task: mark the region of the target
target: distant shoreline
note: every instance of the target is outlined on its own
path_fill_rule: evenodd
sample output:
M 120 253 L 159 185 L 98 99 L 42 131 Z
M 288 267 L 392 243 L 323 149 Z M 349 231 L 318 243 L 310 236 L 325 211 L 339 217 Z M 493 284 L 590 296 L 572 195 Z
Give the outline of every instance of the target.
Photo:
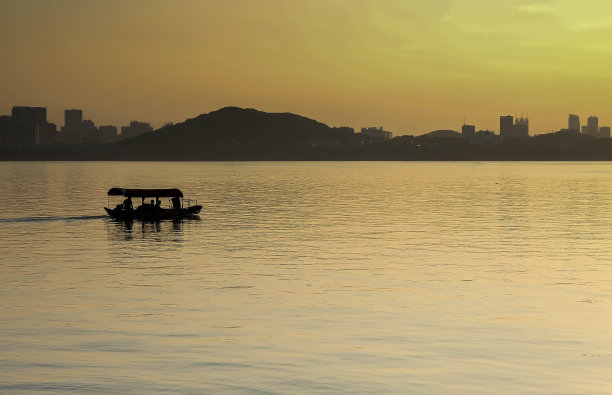
M 311 119 L 290 113 L 267 113 L 251 109 L 228 107 L 131 138 L 109 144 L 95 143 L 29 145 L 0 148 L 0 161 L 612 161 L 612 138 L 600 138 L 570 130 L 524 137 L 504 137 L 488 131 L 478 132 L 470 138 L 460 133 L 451 131 L 439 131 L 419 136 L 404 135 L 393 138 L 381 129 L 359 134 L 349 127 L 331 127 Z

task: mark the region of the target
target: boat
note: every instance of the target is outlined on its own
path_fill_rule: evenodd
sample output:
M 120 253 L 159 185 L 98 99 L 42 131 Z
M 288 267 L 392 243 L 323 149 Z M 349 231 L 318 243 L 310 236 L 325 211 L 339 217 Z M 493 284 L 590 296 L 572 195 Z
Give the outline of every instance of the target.
M 117 220 L 131 221 L 135 219 L 145 221 L 174 220 L 192 217 L 198 214 L 201 210 L 203 206 L 197 204 L 197 200 L 193 200 L 193 205 L 191 199 L 184 199 L 183 194 L 179 189 L 132 189 L 113 187 L 108 192 L 108 207 L 104 207 L 109 216 Z M 111 196 L 121 196 L 125 198 L 122 203 L 118 204 L 113 208 L 110 208 Z M 138 207 L 134 208 L 132 198 L 141 199 L 141 203 Z M 162 204 L 161 198 L 168 198 L 167 203 L 165 208 Z M 151 199 L 149 204 L 146 200 Z

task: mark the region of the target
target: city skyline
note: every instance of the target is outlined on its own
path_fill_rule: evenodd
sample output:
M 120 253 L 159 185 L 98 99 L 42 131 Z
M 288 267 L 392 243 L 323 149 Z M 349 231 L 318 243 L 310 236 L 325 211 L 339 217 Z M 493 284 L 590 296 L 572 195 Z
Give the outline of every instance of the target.
M 567 113 L 598 114 L 603 120 L 612 117 L 607 99 L 612 91 L 612 78 L 606 72 L 611 64 L 609 40 L 612 24 L 602 17 L 612 6 L 603 1 L 588 0 L 579 4 L 564 0 L 540 2 L 514 0 L 501 3 L 469 0 L 463 2 L 339 1 L 332 4 L 320 1 L 225 3 L 206 1 L 186 1 L 176 8 L 172 3 L 136 1 L 120 2 L 58 0 L 51 2 L 33 0 L 26 2 L 8 1 L 0 4 L 0 23 L 7 31 L 0 39 L 6 55 L 0 69 L 4 94 L 0 101 L 0 112 L 8 113 L 13 105 L 46 106 L 50 122 L 60 123 L 65 108 L 86 108 L 99 124 L 123 125 L 134 119 L 145 119 L 156 128 L 167 122 L 176 122 L 230 105 L 272 112 L 290 112 L 304 115 L 335 126 L 383 125 L 396 136 L 437 129 L 457 129 L 458 118 L 485 130 L 497 128 L 499 114 L 535 113 L 529 128 L 537 132 L 563 129 Z
M 41 106 L 12 106 L 11 115 L 0 114 L 4 119 L 12 119 L 17 124 L 28 124 L 32 123 L 47 124 L 53 128 L 57 134 L 58 141 L 71 144 L 80 142 L 83 135 L 99 132 L 107 137 L 97 142 L 112 142 L 118 137 L 122 139 L 153 131 L 166 126 L 175 124 L 169 121 L 158 127 L 154 127 L 148 122 L 130 120 L 128 126 L 120 126 L 104 124 L 98 124 L 93 120 L 83 118 L 83 109 L 64 109 L 64 126 L 47 118 L 48 108 Z M 498 128 L 482 128 L 475 124 L 470 124 L 464 119 L 460 128 L 443 129 L 439 128 L 427 131 L 421 131 L 412 135 L 419 136 L 442 130 L 451 130 L 460 133 L 466 137 L 473 137 L 477 130 L 485 132 L 497 132 L 500 136 L 513 137 L 527 137 L 552 133 L 556 131 L 575 131 L 579 133 L 602 138 L 610 138 L 610 126 L 599 126 L 599 117 L 591 114 L 587 119 L 587 123 L 582 126 L 579 115 L 569 113 L 566 127 L 555 130 L 541 131 L 530 131 L 530 121 L 528 116 L 518 115 L 500 115 Z M 384 131 L 383 126 L 368 126 L 355 128 L 348 126 L 357 132 L 361 128 L 361 133 L 384 136 L 389 140 L 393 135 L 393 131 Z M 188 118 L 175 123 L 185 122 Z M 398 134 L 397 137 L 410 134 Z M 76 138 L 77 134 L 82 137 Z M 193 117 L 205 114 L 198 114 Z
M 471 124 L 464 119 L 460 128 L 445 129 L 439 128 L 421 132 L 413 135 L 424 135 L 436 130 L 452 130 L 466 134 L 466 126 L 468 135 L 473 134 L 476 130 L 494 132 L 511 137 L 524 137 L 550 133 L 561 130 L 573 130 L 583 134 L 587 134 L 597 136 L 602 127 L 605 131 L 608 126 L 599 126 L 599 117 L 591 114 L 587 119 L 587 124 L 581 125 L 580 116 L 569 112 L 565 128 L 561 127 L 556 130 L 538 131 L 530 131 L 529 124 L 529 116 L 520 115 L 500 115 L 498 128 L 480 128 L 475 124 Z M 48 108 L 44 106 L 12 106 L 10 115 L 0 113 L 0 117 L 12 117 L 15 122 L 20 123 L 19 116 L 15 116 L 15 110 L 25 110 L 34 114 L 25 117 L 41 118 L 45 120 L 41 123 L 48 123 L 54 126 L 60 126 L 56 132 L 60 133 L 81 128 L 115 128 L 117 136 L 130 137 L 130 127 L 143 128 L 138 134 L 158 129 L 165 126 L 174 124 L 175 122 L 167 122 L 155 128 L 148 122 L 130 120 L 128 126 L 120 126 L 105 124 L 98 124 L 93 120 L 83 118 L 83 109 L 72 108 L 63 110 L 63 126 L 58 122 L 53 122 L 47 116 Z M 366 126 L 352 129 L 357 130 L 361 129 L 362 133 L 367 130 L 374 131 L 377 135 L 379 130 L 383 132 L 383 126 Z M 198 114 L 188 118 L 175 123 L 180 123 L 203 114 Z M 393 131 L 385 131 L 386 135 L 391 136 Z M 34 113 L 42 111 L 42 115 Z M 397 134 L 400 136 L 409 134 Z M 303 116 L 305 114 L 296 114 Z
M 83 118 L 83 109 L 64 109 L 64 125 L 52 122 L 47 117 L 47 108 L 40 106 L 13 106 L 10 115 L 0 114 L 0 149 L 10 149 L 35 145 L 66 144 L 71 145 L 85 143 L 112 143 L 127 138 L 135 137 L 142 134 L 151 132 L 154 130 L 149 123 L 131 120 L 128 126 L 118 127 L 114 125 L 97 125 L 93 120 Z
M 61 110 L 53 109 L 43 105 L 25 105 L 21 104 L 12 106 L 7 110 L 0 113 L 0 115 L 7 115 L 11 113 L 13 107 L 45 108 L 47 113 L 52 115 L 47 117 L 47 121 L 60 126 L 63 121 L 65 126 L 65 111 L 72 110 L 76 108 L 66 108 Z M 426 134 L 435 130 L 455 130 L 460 132 L 462 124 L 455 120 L 454 125 L 447 128 L 439 125 L 432 124 L 432 128 L 427 130 L 414 130 L 403 132 L 398 132 L 391 130 L 394 136 L 409 135 L 417 135 Z M 491 127 L 483 126 L 492 124 L 488 121 L 480 126 L 478 122 L 474 122 L 468 117 L 463 116 L 463 124 L 474 125 L 481 130 L 489 130 L 501 133 L 499 118 L 502 115 L 492 115 L 490 114 L 485 116 L 486 119 L 493 119 L 497 121 L 496 126 Z M 530 135 L 534 135 L 541 134 L 563 129 L 567 129 L 567 121 L 562 116 L 554 121 L 555 127 L 541 130 L 534 130 L 530 128 Z M 164 124 L 179 123 L 205 113 L 216 110 L 224 107 L 217 107 L 205 112 L 194 114 L 183 119 L 168 120 L 161 122 L 146 122 L 152 126 L 154 130 L 161 128 Z M 122 127 L 118 125 L 133 123 L 133 117 L 128 116 L 124 118 L 128 120 L 119 123 L 107 122 L 94 122 L 98 125 L 107 126 L 111 125 L 119 127 Z M 361 129 L 364 125 L 357 125 L 353 126 L 353 122 L 347 120 L 344 122 L 341 121 L 337 124 L 328 124 L 331 126 L 348 126 L 357 130 Z M 506 115 L 518 119 L 530 119 L 522 113 L 514 112 L 513 115 Z M 582 116 L 586 118 L 587 116 L 592 117 L 601 118 L 587 111 Z M 310 118 L 317 119 L 307 114 L 299 114 Z M 287 112 L 296 113 L 291 111 L 272 111 L 265 112 Z M 569 112 L 561 115 L 565 116 L 574 114 Z M 79 112 L 84 110 L 79 107 Z M 254 108 L 247 106 L 243 108 Z M 93 113 L 97 113 L 94 108 Z M 225 107 L 234 107 L 232 105 Z M 257 109 L 263 111 L 262 109 Z

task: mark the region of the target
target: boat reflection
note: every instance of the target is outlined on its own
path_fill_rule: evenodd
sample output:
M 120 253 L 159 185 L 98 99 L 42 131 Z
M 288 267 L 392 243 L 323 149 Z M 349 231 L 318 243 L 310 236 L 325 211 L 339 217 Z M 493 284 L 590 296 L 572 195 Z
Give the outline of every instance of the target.
M 159 221 L 144 221 L 134 220 L 126 221 L 110 219 L 107 222 L 107 229 L 109 240 L 118 241 L 124 240 L 128 241 L 133 240 L 145 240 L 155 242 L 181 242 L 183 238 L 185 229 L 194 226 L 198 226 L 201 219 L 197 214 L 186 219 L 182 219 Z

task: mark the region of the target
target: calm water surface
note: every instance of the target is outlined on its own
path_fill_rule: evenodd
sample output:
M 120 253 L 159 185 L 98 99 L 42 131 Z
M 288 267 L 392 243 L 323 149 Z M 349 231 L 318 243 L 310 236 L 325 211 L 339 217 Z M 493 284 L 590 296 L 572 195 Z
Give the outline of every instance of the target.
M 83 393 L 570 393 L 612 393 L 612 163 L 28 163 L 3 162 L 0 171 L 0 392 Z M 105 218 L 106 192 L 112 186 L 141 187 L 178 187 L 205 207 L 197 221 L 125 224 Z

